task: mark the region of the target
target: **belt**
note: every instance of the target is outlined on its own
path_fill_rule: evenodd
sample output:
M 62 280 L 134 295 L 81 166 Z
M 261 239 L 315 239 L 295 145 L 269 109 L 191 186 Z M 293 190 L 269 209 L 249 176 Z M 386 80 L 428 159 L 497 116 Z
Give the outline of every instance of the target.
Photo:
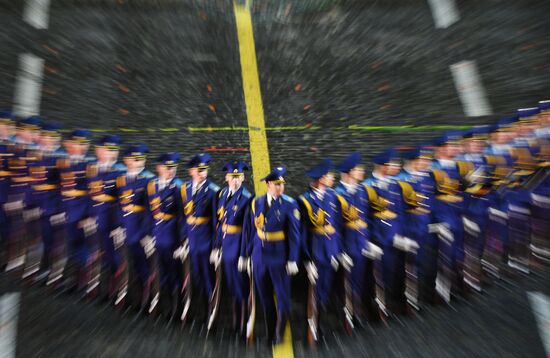
M 58 185 L 54 184 L 37 184 L 39 185 L 34 185 L 33 188 L 35 190 L 42 191 L 53 190 L 58 188 Z
M 100 194 L 98 195 L 92 196 L 92 200 L 96 201 L 97 202 L 115 202 L 117 199 L 114 197 L 110 195 L 104 194 Z
M 137 213 L 145 211 L 145 207 L 143 206 L 131 204 L 130 204 L 122 207 L 122 210 L 127 213 Z
M 242 232 L 242 226 L 235 225 L 231 225 L 223 224 L 222 227 L 222 232 L 226 233 L 227 234 L 237 234 Z
M 85 190 L 70 189 L 62 192 L 63 196 L 74 197 L 80 197 L 88 195 L 88 192 Z
M 311 230 L 316 234 L 327 235 L 327 234 L 330 235 L 335 233 L 335 229 L 332 225 L 328 224 L 321 227 L 315 227 Z
M 200 225 L 208 223 L 210 221 L 210 217 L 200 217 L 190 216 L 186 218 L 186 223 L 190 225 Z
M 349 229 L 357 230 L 367 228 L 368 226 L 368 225 L 365 221 L 358 219 L 356 220 L 350 221 L 345 223 L 345 227 Z
M 260 230 L 258 228 L 257 232 L 258 236 L 261 240 L 270 241 L 281 241 L 285 239 L 285 235 L 284 231 L 264 232 L 266 231 Z
M 166 221 L 174 219 L 175 216 L 174 215 L 161 212 L 156 214 L 155 213 L 154 217 L 157 221 L 158 220 Z

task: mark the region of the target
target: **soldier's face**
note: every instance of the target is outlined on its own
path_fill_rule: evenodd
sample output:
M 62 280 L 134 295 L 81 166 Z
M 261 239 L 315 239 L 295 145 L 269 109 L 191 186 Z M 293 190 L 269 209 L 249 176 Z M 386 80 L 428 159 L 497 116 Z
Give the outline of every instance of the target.
M 278 197 L 284 194 L 285 184 L 286 183 L 278 182 L 268 182 L 267 185 L 268 192 L 271 196 L 276 197 Z
M 192 168 L 189 170 L 189 174 L 194 182 L 200 182 L 205 181 L 208 175 L 208 169 Z
M 319 179 L 320 183 L 326 187 L 332 188 L 334 184 L 334 177 L 333 173 L 329 173 L 323 176 Z
M 118 151 L 116 150 L 111 150 L 107 148 L 100 147 L 96 147 L 95 150 L 96 156 L 99 162 L 107 162 L 116 161 L 116 160 L 118 156 Z
M 67 153 L 72 156 L 80 156 L 85 154 L 88 150 L 89 144 L 84 142 L 79 142 L 71 140 L 68 140 L 64 142 L 64 143 Z
M 145 159 L 129 157 L 124 157 L 124 162 L 129 172 L 130 171 L 134 171 L 142 169 L 145 165 Z
M 358 183 L 363 181 L 365 176 L 365 171 L 364 167 L 360 166 L 356 166 L 349 172 L 349 176 L 356 182 Z
M 416 166 L 417 166 L 416 170 L 420 172 L 425 172 L 429 170 L 431 166 L 431 160 L 423 158 L 420 158 L 416 160 L 417 164 Z
M 40 136 L 40 145 L 46 148 L 54 148 L 58 147 L 60 143 L 60 139 L 59 136 L 53 136 L 44 135 Z
M 389 176 L 394 176 L 398 174 L 400 170 L 400 166 L 396 164 L 387 164 L 389 165 L 385 165 L 386 171 L 386 173 L 385 174 Z
M 160 164 L 156 166 L 158 177 L 164 180 L 168 180 L 174 178 L 177 171 L 177 167 L 176 166 L 172 166 L 168 167 L 169 166 L 161 165 Z
M 15 132 L 17 136 L 25 141 L 30 142 L 34 141 L 35 135 L 34 137 L 33 131 L 28 130 L 24 129 L 19 129 Z
M 226 178 L 225 176 L 226 182 L 227 182 L 230 189 L 234 191 L 238 189 L 242 184 L 244 180 L 244 175 L 237 175 L 239 176 L 234 175 L 226 174 Z
M 5 138 L 7 138 L 11 136 L 15 131 L 15 126 L 10 124 L 0 124 L 0 137 Z

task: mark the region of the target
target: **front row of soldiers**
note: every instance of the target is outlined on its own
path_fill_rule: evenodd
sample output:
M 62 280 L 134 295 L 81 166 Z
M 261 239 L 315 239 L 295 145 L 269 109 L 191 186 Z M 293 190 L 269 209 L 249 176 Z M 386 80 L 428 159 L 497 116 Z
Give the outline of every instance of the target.
M 160 311 L 173 320 L 185 321 L 194 313 L 205 311 L 208 330 L 213 326 L 220 304 L 222 282 L 231 299 L 234 329 L 252 341 L 257 306 L 263 307 L 269 342 L 281 343 L 291 310 L 291 278 L 302 269 L 308 278 L 307 318 L 308 340 L 313 344 L 320 339 L 321 318 L 325 315 L 329 301 L 336 291 L 346 329 L 350 331 L 368 319 L 404 314 L 423 305 L 450 301 L 473 290 L 480 291 L 487 277 L 500 278 L 510 270 L 528 273 L 534 263 L 550 261 L 550 180 L 548 169 L 550 154 L 550 101 L 542 101 L 537 108 L 524 109 L 494 125 L 474 127 L 463 132 L 449 132 L 430 143 L 397 153 L 393 148 L 374 156 L 372 176 L 366 179 L 360 153 L 354 151 L 335 166 L 327 158 L 306 172 L 311 181 L 309 189 L 295 200 L 284 194 L 286 168 L 276 167 L 264 179 L 268 193 L 255 197 L 242 185 L 247 165 L 238 159 L 223 166 L 227 186 L 221 189 L 208 178 L 210 155 L 198 154 L 188 162 L 190 181 L 182 182 L 175 176 L 180 155 L 172 152 L 160 155 L 156 162 L 157 177 L 145 169 L 147 147 L 142 144 L 129 145 L 122 153 L 123 163 L 118 163 L 120 137 L 108 134 L 95 143 L 95 158 L 87 157 L 91 132 L 77 129 L 62 142 L 66 151 L 61 150 L 60 126 L 32 116 L 16 123 L 10 112 L 0 113 L 0 216 L 3 264 L 6 271 L 22 273 L 24 279 L 109 300 L 119 307 L 130 306 L 149 314 Z M 334 187 L 335 171 L 340 172 L 340 180 Z M 191 297 L 204 297 L 197 304 Z

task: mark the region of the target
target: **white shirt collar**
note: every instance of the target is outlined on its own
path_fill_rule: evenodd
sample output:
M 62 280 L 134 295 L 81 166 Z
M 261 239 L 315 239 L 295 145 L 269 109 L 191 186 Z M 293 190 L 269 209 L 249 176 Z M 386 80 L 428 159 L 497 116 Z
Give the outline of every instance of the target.
M 347 183 L 343 181 L 341 181 L 339 182 L 343 185 L 347 192 L 348 192 L 353 195 L 357 191 L 358 185 L 359 184 L 353 184 Z
M 326 190 L 327 189 L 321 189 L 313 187 L 312 188 L 313 192 L 319 200 L 322 200 L 325 194 Z
M 450 159 L 438 159 L 439 164 L 440 162 L 441 167 L 446 168 L 452 168 L 456 167 L 456 163 L 454 160 Z

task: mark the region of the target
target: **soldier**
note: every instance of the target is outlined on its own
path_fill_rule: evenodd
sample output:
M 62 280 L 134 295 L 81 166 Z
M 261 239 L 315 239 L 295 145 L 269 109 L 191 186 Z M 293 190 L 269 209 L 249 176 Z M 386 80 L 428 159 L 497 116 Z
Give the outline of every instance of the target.
M 117 163 L 121 138 L 117 135 L 105 135 L 95 144 L 96 161 L 90 162 L 86 170 L 89 184 L 89 194 L 92 202 L 90 215 L 94 218 L 97 225 L 96 233 L 89 242 L 91 251 L 91 263 L 93 267 L 93 273 L 87 289 L 88 293 L 92 295 L 100 294 L 102 299 L 114 299 L 119 282 L 122 274 L 121 259 L 113 244 L 113 237 L 123 235 L 120 219 L 120 209 L 118 203 L 118 196 L 116 184 L 116 179 L 124 174 L 125 168 L 121 163 Z
M 86 169 L 92 158 L 86 157 L 88 151 L 91 134 L 89 130 L 77 129 L 72 132 L 69 138 L 64 141 L 67 157 L 58 160 L 58 167 L 60 172 L 62 203 L 62 216 L 56 216 L 54 220 L 57 223 L 64 221 L 66 233 L 67 259 L 67 265 L 65 269 L 65 289 L 70 290 L 76 289 L 80 291 L 86 288 L 90 276 L 89 255 L 87 241 L 95 230 L 95 223 L 90 216 L 90 200 L 88 194 L 88 181 L 86 175 Z M 57 275 L 51 279 L 58 279 Z
M 350 272 L 346 276 L 345 285 L 347 304 L 346 303 L 347 327 L 353 328 L 354 322 L 363 323 L 363 307 L 366 307 L 369 315 L 372 320 L 377 318 L 378 309 L 375 300 L 375 285 L 373 273 L 373 261 L 381 259 L 382 251 L 371 239 L 369 217 L 370 210 L 369 201 L 369 195 L 366 188 L 360 184 L 364 179 L 365 170 L 361 163 L 361 156 L 359 152 L 353 152 L 336 167 L 341 173 L 341 179 L 335 189 L 342 208 L 343 226 L 343 235 L 342 242 L 344 252 L 351 258 L 353 265 Z
M 8 240 L 7 236 L 9 231 L 8 226 L 8 221 L 4 205 L 7 203 L 8 193 L 10 181 L 10 175 L 8 163 L 9 158 L 13 156 L 13 154 L 10 149 L 13 144 L 15 129 L 15 119 L 10 111 L 2 111 L 0 114 L 0 270 L 4 270 L 6 248 L 5 246 Z
M 249 206 L 253 196 L 243 184 L 245 178 L 244 171 L 248 169 L 248 165 L 239 159 L 226 163 L 223 169 L 226 175 L 227 186 L 220 191 L 217 200 L 217 226 L 213 252 L 213 260 L 221 255 L 226 285 L 232 298 L 233 328 L 241 334 L 245 334 L 246 322 L 246 308 L 248 293 L 248 283 L 243 272 L 238 271 L 238 261 L 242 243 L 248 241 L 243 230 L 243 223 L 248 214 Z
M 352 261 L 342 249 L 342 210 L 335 191 L 330 188 L 334 180 L 334 176 L 330 171 L 332 167 L 332 160 L 325 159 L 305 173 L 311 180 L 310 189 L 300 196 L 298 202 L 300 207 L 303 227 L 302 232 L 303 236 L 302 243 L 304 253 L 305 267 L 313 295 L 308 296 L 308 306 L 314 305 L 316 309 L 308 313 L 310 345 L 319 340 L 320 318 L 326 311 L 335 271 L 339 269 L 339 257 L 345 255 L 346 271 L 351 271 Z
M 194 156 L 188 163 L 189 173 L 192 179 L 181 186 L 180 194 L 184 210 L 183 214 L 182 235 L 184 242 L 188 245 L 192 268 L 193 283 L 207 299 L 210 313 L 214 300 L 214 288 L 210 263 L 211 252 L 216 230 L 216 200 L 219 187 L 208 178 L 209 163 L 211 159 L 210 155 L 202 153 Z
M 251 264 L 251 274 L 254 278 L 255 288 L 265 313 L 268 341 L 277 344 L 282 342 L 284 332 L 290 313 L 291 296 L 290 277 L 298 274 L 298 263 L 301 244 L 300 219 L 300 213 L 296 201 L 284 194 L 286 167 L 277 167 L 261 180 L 267 183 L 267 194 L 257 197 L 252 201 L 250 214 L 245 224 L 245 230 L 249 230 L 249 240 L 242 245 L 239 261 L 241 270 Z M 252 330 L 247 330 L 247 339 L 252 334 Z M 275 293 L 277 304 L 275 305 L 273 293 Z
M 36 239 L 41 239 L 41 243 L 43 247 L 42 253 L 36 253 L 42 256 L 32 260 L 26 265 L 26 269 L 24 273 L 25 277 L 32 274 L 40 268 L 40 273 L 36 276 L 35 280 L 40 281 L 44 279 L 49 275 L 54 257 L 54 243 L 63 240 L 61 227 L 52 225 L 52 217 L 58 215 L 62 212 L 60 188 L 60 179 L 59 170 L 57 166 L 58 161 L 66 156 L 61 147 L 60 124 L 53 122 L 44 123 L 40 133 L 39 144 L 40 150 L 36 153 L 40 156 L 30 169 L 31 176 L 33 177 L 33 183 L 31 187 L 31 198 L 32 204 L 37 210 L 35 219 L 39 220 L 34 225 L 36 235 Z
M 418 244 L 406 236 L 405 229 L 403 225 L 402 191 L 395 178 L 399 171 L 399 164 L 396 160 L 396 154 L 394 149 L 389 149 L 380 153 L 373 158 L 374 167 L 371 178 L 367 179 L 364 183 L 375 191 L 376 195 L 368 196 L 371 204 L 373 228 L 372 233 L 374 242 L 381 247 L 384 253 L 382 257 L 382 276 L 377 279 L 378 286 L 384 290 L 383 294 L 377 295 L 380 307 L 387 314 L 394 314 L 405 313 L 407 309 L 405 293 L 405 263 L 406 253 L 415 253 L 418 248 Z
M 32 116 L 19 121 L 16 128 L 16 133 L 13 144 L 9 146 L 8 150 L 11 155 L 8 160 L 9 184 L 7 190 L 7 197 L 4 205 L 7 221 L 7 255 L 8 259 L 6 272 L 17 268 L 24 264 L 25 260 L 27 241 L 33 233 L 25 226 L 25 220 L 29 221 L 35 217 L 37 212 L 35 207 L 30 205 L 30 192 L 33 179 L 30 175 L 30 167 L 32 167 L 37 159 L 36 156 L 38 147 L 37 142 L 42 122 L 41 118 L 37 116 Z
M 176 260 L 172 256 L 180 241 L 180 220 L 182 209 L 180 191 L 182 183 L 176 176 L 178 161 L 180 157 L 179 153 L 171 152 L 162 154 L 158 157 L 156 166 L 157 178 L 149 181 L 147 189 L 150 207 L 154 222 L 152 232 L 155 245 L 155 267 L 151 267 L 156 271 L 157 279 L 159 283 L 149 310 L 151 313 L 155 308 L 155 306 L 160 299 L 161 311 L 166 312 L 166 306 L 169 310 L 168 318 L 172 321 L 175 317 L 178 309 L 181 280 Z
M 403 153 L 404 165 L 398 179 L 402 186 L 403 195 L 404 221 L 405 235 L 418 243 L 419 249 L 414 262 L 410 262 L 407 268 L 407 276 L 408 280 L 406 291 L 409 302 L 418 307 L 419 303 L 434 303 L 435 295 L 435 284 L 438 261 L 438 236 L 430 233 L 429 228 L 432 221 L 432 202 L 435 185 L 429 173 L 432 157 L 431 151 L 426 146 L 419 146 Z M 403 183 L 411 187 L 407 188 Z
M 152 222 L 147 191 L 147 186 L 150 180 L 154 177 L 152 173 L 145 169 L 146 157 L 148 150 L 146 144 L 138 143 L 127 146 L 123 154 L 123 160 L 127 171 L 116 179 L 118 198 L 122 217 L 121 221 L 124 235 L 113 235 L 115 249 L 121 249 L 122 260 L 127 272 L 127 277 L 122 279 L 118 289 L 115 305 L 120 306 L 124 304 L 128 288 L 130 293 L 130 304 L 139 310 L 138 315 L 144 312 L 149 308 L 152 280 L 150 269 L 149 259 L 154 251 L 154 243 L 151 236 Z M 124 237 L 124 246 L 120 240 Z

